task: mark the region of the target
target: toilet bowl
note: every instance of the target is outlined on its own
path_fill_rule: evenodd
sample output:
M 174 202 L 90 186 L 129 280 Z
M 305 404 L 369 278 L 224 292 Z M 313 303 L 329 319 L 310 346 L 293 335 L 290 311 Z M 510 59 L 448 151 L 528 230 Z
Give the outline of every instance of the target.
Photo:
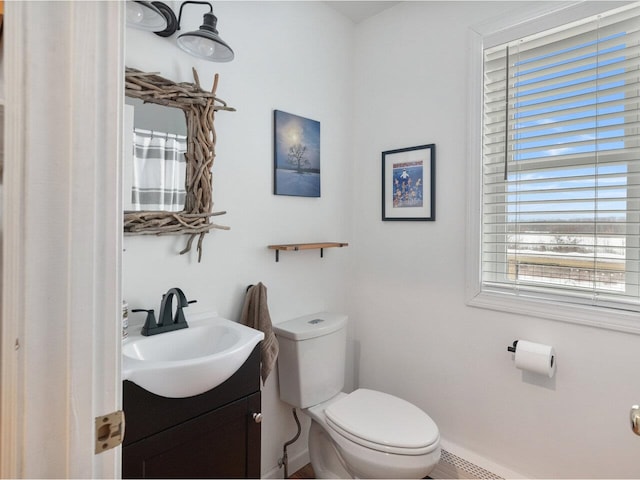
M 273 325 L 280 347 L 278 366 L 281 400 L 301 409 L 312 419 L 309 434 L 309 453 L 316 478 L 425 478 L 439 461 L 441 449 L 439 432 L 436 424 L 426 413 L 411 403 L 392 395 L 369 389 L 358 389 L 351 393 L 343 393 L 346 350 L 346 315 L 322 312 Z
M 303 410 L 312 420 L 309 436 L 309 454 L 317 478 L 423 478 L 431 472 L 440 459 L 440 438 L 437 426 L 426 414 L 408 402 L 384 393 L 366 389 L 359 389 L 350 394 L 341 393 L 326 402 Z

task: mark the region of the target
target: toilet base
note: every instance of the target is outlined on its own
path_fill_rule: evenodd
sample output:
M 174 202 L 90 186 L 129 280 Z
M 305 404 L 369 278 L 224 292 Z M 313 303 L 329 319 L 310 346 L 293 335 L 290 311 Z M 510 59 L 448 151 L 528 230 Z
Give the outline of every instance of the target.
M 406 479 L 413 478 L 418 479 L 426 477 L 433 469 L 440 459 L 441 449 L 439 445 L 427 455 L 414 456 L 408 455 L 398 456 L 379 452 L 373 456 L 369 455 L 368 449 L 353 444 L 337 434 L 334 439 L 317 421 L 312 419 L 309 435 L 309 452 L 312 466 L 317 478 L 336 479 L 365 478 L 402 478 Z
M 310 429 L 308 442 L 310 461 L 317 479 L 349 479 L 354 477 L 346 468 L 343 460 L 327 433 L 316 421 L 312 421 Z

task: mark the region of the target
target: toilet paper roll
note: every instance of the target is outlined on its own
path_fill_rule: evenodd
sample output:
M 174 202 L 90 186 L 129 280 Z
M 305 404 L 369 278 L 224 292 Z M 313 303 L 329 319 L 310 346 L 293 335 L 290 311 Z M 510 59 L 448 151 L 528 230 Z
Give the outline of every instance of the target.
M 546 375 L 550 378 L 555 374 L 556 365 L 555 352 L 552 346 L 531 342 L 523 340 L 519 340 L 515 352 L 515 364 L 516 368 L 523 370 Z

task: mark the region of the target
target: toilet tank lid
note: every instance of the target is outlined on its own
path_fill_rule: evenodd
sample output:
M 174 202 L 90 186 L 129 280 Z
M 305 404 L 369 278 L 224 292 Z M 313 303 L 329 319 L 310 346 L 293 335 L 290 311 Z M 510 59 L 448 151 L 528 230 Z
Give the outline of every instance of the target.
M 319 312 L 317 313 L 296 318 L 283 322 L 274 324 L 273 329 L 277 336 L 288 338 L 297 341 L 323 336 L 332 333 L 345 327 L 347 320 L 347 316 L 343 314 L 327 312 Z

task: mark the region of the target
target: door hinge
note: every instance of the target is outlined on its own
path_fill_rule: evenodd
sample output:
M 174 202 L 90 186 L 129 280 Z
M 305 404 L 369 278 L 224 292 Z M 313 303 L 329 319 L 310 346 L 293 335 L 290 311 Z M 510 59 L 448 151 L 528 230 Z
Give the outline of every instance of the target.
M 123 441 L 125 428 L 125 416 L 123 411 L 118 411 L 95 418 L 95 455 L 120 445 Z

